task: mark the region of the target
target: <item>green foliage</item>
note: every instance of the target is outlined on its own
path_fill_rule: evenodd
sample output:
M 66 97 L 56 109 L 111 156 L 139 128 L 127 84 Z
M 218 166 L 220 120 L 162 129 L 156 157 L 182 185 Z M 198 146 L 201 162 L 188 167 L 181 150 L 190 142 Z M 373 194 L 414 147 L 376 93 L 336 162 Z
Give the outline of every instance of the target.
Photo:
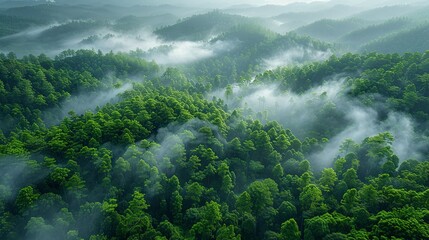
M 162 75 L 157 65 L 122 54 L 69 50 L 53 60 L 45 56 L 17 58 L 13 55 L 0 55 L 0 75 L 1 121 L 8 123 L 0 135 L 0 166 L 4 173 L 0 177 L 0 239 L 40 239 L 44 236 L 55 236 L 62 239 L 277 239 L 428 239 L 429 165 L 427 161 L 406 160 L 400 165 L 393 148 L 394 138 L 387 132 L 368 136 L 361 141 L 346 140 L 338 149 L 338 155 L 331 166 L 320 171 L 306 158 L 327 144 L 339 126 L 320 125 L 315 138 L 299 139 L 277 122 L 262 122 L 243 115 L 240 109 L 233 111 L 220 99 L 208 100 L 203 94 L 209 82 L 199 81 L 176 68 L 167 68 Z M 279 89 L 302 92 L 321 84 L 322 79 L 340 72 L 351 76 L 345 80 L 347 96 L 369 106 L 378 100 L 370 95 L 382 96 L 389 110 L 401 111 L 418 120 L 416 127 L 426 126 L 429 114 L 426 103 L 428 96 L 428 54 L 382 55 L 378 54 L 333 56 L 328 61 L 297 67 L 279 68 L 256 77 L 255 82 L 279 83 Z M 133 83 L 133 88 L 119 95 L 118 100 L 82 114 L 71 113 L 59 123 L 51 126 L 41 120 L 41 112 L 57 105 L 81 89 L 95 91 L 126 82 L 131 75 L 144 80 Z M 303 39 L 293 35 L 286 37 L 264 31 L 254 26 L 238 26 L 218 38 L 235 36 L 256 49 L 269 49 L 270 43 L 295 44 Z M 115 71 L 113 84 L 102 79 L 107 70 Z M 248 66 L 245 62 L 242 67 L 230 70 L 242 76 Z M 335 106 L 327 106 L 324 115 L 336 114 Z M 231 84 L 226 97 L 235 98 Z M 249 59 L 256 51 L 240 59 Z M 340 116 L 338 123 L 348 124 Z M 212 80 L 210 75 L 207 71 L 204 76 Z M 219 78 L 219 87 L 225 83 Z
M 372 40 L 381 37 L 403 30 L 411 25 L 410 19 L 404 18 L 394 18 L 380 24 L 372 25 L 353 31 L 341 37 L 340 41 L 350 45 L 355 49 L 360 46 L 371 41 Z
M 429 32 L 429 24 L 423 24 L 421 25 L 410 29 L 406 29 L 397 33 L 387 36 L 381 39 L 378 39 L 365 45 L 361 49 L 361 51 L 366 52 L 371 52 L 376 51 L 382 53 L 398 53 L 419 52 L 423 52 L 427 51 L 428 40 Z M 403 44 L 408 42 L 412 42 L 412 44 Z
M 352 19 L 338 20 L 326 19 L 320 20 L 306 26 L 301 27 L 295 30 L 297 33 L 305 35 L 326 41 L 332 41 L 365 25 L 365 21 L 358 19 L 350 18 Z
M 300 232 L 296 221 L 292 218 L 282 223 L 281 228 L 281 239 L 284 239 L 297 240 L 301 239 L 301 232 Z
M 237 15 L 232 15 L 223 13 L 216 10 L 205 14 L 195 15 L 181 20 L 177 23 L 173 25 L 156 30 L 155 33 L 165 40 L 186 40 L 190 41 L 201 40 L 206 40 L 214 34 L 223 32 L 227 30 L 233 26 L 245 23 L 252 22 L 252 20 L 248 18 Z

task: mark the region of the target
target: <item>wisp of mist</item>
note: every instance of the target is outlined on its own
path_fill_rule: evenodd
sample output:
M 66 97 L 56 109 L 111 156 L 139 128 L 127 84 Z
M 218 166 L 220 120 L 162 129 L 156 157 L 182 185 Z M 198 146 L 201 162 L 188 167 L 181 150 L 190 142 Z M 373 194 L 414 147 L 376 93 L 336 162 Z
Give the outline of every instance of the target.
M 346 139 L 351 139 L 358 143 L 367 137 L 373 136 L 379 133 L 388 131 L 394 136 L 395 140 L 391 146 L 401 162 L 408 159 L 422 159 L 421 151 L 423 147 L 417 140 L 423 136 L 414 129 L 415 122 L 411 118 L 402 113 L 393 111 L 389 112 L 387 118 L 380 121 L 377 109 L 364 105 L 356 100 L 352 99 L 346 95 L 347 89 L 344 78 L 340 79 L 334 78 L 317 87 L 312 88 L 301 94 L 295 93 L 291 91 L 281 92 L 277 85 L 256 85 L 248 87 L 234 86 L 233 91 L 233 96 L 226 96 L 223 92 L 219 91 L 209 94 L 208 98 L 216 97 L 224 100 L 232 109 L 241 108 L 246 113 L 255 117 L 262 116 L 262 121 L 277 121 L 297 135 L 302 140 L 310 135 L 313 128 L 322 124 L 331 125 L 330 119 L 318 118 L 317 116 L 331 118 L 320 113 L 327 107 L 332 108 L 344 118 L 345 125 L 332 136 L 327 136 L 329 141 L 320 152 L 314 153 L 307 157 L 314 163 L 314 168 L 321 168 L 331 166 L 334 160 L 339 154 L 339 148 Z

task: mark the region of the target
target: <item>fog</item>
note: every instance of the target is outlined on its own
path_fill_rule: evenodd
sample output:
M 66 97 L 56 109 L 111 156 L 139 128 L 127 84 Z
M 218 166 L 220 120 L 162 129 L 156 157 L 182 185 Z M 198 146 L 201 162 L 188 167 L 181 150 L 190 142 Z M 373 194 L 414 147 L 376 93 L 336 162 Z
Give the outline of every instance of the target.
M 50 126 L 59 124 L 64 118 L 68 116 L 71 111 L 78 115 L 83 114 L 88 111 L 94 111 L 98 107 L 102 107 L 108 103 L 114 103 L 120 100 L 118 96 L 119 94 L 131 89 L 132 89 L 132 83 L 128 83 L 118 88 L 114 88 L 109 90 L 101 90 L 93 92 L 85 93 L 81 93 L 70 97 L 63 102 L 58 105 L 60 106 L 44 111 L 42 114 L 42 118 L 46 125 Z
M 137 176 L 127 175 L 125 182 L 130 180 L 137 179 L 144 182 L 144 193 L 151 197 L 157 194 L 157 191 L 160 191 L 159 173 L 164 173 L 167 177 L 171 177 L 176 174 L 180 165 L 182 171 L 187 171 L 187 169 L 183 169 L 187 157 L 185 148 L 192 149 L 196 147 L 200 144 L 207 144 L 208 135 L 199 130 L 204 127 L 211 130 L 214 138 L 226 145 L 226 141 L 219 132 L 218 127 L 208 122 L 197 119 L 191 119 L 184 123 L 180 123 L 174 122 L 165 127 L 161 128 L 149 138 L 130 146 L 124 153 L 122 157 L 128 161 L 132 167 L 137 168 Z
M 0 156 L 0 172 L 2 173 L 0 176 L 0 199 L 5 200 L 5 202 L 15 198 L 21 188 L 36 183 L 47 176 L 49 172 L 47 171 L 38 171 L 36 176 L 35 174 L 37 166 L 35 165 L 35 161 L 31 161 L 26 157 L 20 156 L 22 157 L 2 155 L 4 156 Z
M 5 52 L 13 51 L 19 56 L 31 54 L 37 55 L 43 53 L 52 57 L 68 49 L 89 49 L 100 50 L 104 52 L 127 52 L 139 50 L 145 52 L 144 56 L 161 64 L 173 65 L 190 63 L 218 55 L 220 44 L 211 44 L 207 42 L 173 41 L 164 41 L 158 38 L 153 32 L 156 28 L 162 27 L 148 19 L 132 19 L 130 23 L 125 20 L 123 27 L 137 27 L 131 31 L 125 31 L 115 28 L 115 22 L 122 17 L 131 16 L 125 12 L 132 6 L 136 8 L 144 8 L 143 5 L 155 5 L 160 9 L 165 8 L 168 14 L 176 16 L 174 12 L 180 12 L 184 9 L 197 9 L 187 13 L 186 18 L 197 13 L 206 13 L 215 8 L 229 13 L 247 15 L 264 16 L 264 21 L 260 18 L 261 24 L 269 25 L 268 28 L 284 33 L 302 25 L 318 20 L 313 18 L 320 15 L 320 18 L 325 18 L 331 8 L 334 12 L 346 9 L 351 12 L 363 11 L 372 7 L 401 4 L 418 4 L 423 2 L 418 0 L 410 1 L 371 1 L 365 0 L 353 1 L 349 0 L 313 1 L 276 0 L 258 1 L 216 1 L 212 0 L 204 1 L 187 0 L 178 2 L 172 0 L 156 1 L 152 0 L 104 1 L 76 1 L 72 2 L 61 0 L 54 4 L 60 4 L 75 5 L 77 10 L 80 4 L 93 4 L 98 7 L 103 6 L 113 12 L 112 16 L 104 16 L 105 20 L 81 19 L 70 19 L 61 23 L 53 22 L 41 26 L 36 22 L 30 27 L 17 33 L 0 38 L 0 51 Z M 324 59 L 328 53 L 320 52 L 310 52 L 306 49 L 296 49 L 280 54 L 264 61 L 267 69 L 287 64 L 295 59 L 310 56 L 310 60 Z M 283 13 L 290 13 L 304 16 L 307 20 L 311 18 L 310 22 L 298 20 L 291 23 L 286 23 L 276 18 Z M 174 24 L 171 19 L 164 21 L 155 12 L 146 16 L 157 19 L 159 25 L 162 21 L 166 25 Z M 82 26 L 66 26 L 72 21 L 87 22 Z M 159 48 L 163 50 L 158 52 L 152 51 Z M 117 13 L 123 10 L 123 14 Z M 273 6 L 277 4 L 283 6 Z M 335 10 L 338 6 L 340 10 Z M 87 8 L 82 8 L 87 12 Z
M 359 143 L 366 138 L 388 131 L 394 136 L 395 140 L 392 146 L 395 153 L 399 158 L 401 162 L 408 159 L 414 159 L 421 160 L 423 156 L 421 154 L 425 146 L 420 143 L 424 133 L 416 132 L 414 120 L 402 113 L 391 111 L 386 116 L 382 116 L 389 107 L 380 99 L 370 107 L 362 105 L 358 100 L 351 99 L 346 94 L 348 90 L 346 79 L 337 75 L 320 86 L 315 87 L 301 94 L 290 91 L 282 92 L 277 85 L 258 85 L 247 87 L 234 86 L 233 91 L 233 96 L 226 97 L 223 90 L 211 93 L 206 98 L 216 97 L 223 99 L 230 108 L 241 108 L 245 114 L 258 118 L 263 121 L 278 121 L 286 128 L 291 129 L 293 133 L 303 140 L 307 137 L 314 137 L 313 133 L 324 133 L 324 135 L 315 137 L 327 137 L 330 141 L 323 146 L 323 150 L 307 156 L 312 162 L 315 169 L 331 166 L 334 160 L 339 154 L 339 147 L 347 138 Z
M 297 47 L 295 48 L 289 49 L 283 52 L 278 53 L 278 54 L 266 59 L 263 59 L 263 68 L 267 70 L 271 70 L 283 66 L 288 66 L 306 63 L 307 62 L 311 62 L 322 61 L 328 59 L 332 55 L 332 51 L 321 51 L 309 48 Z
M 149 152 L 153 155 L 156 161 L 152 162 L 160 171 L 170 175 L 174 174 L 175 170 L 171 164 L 171 161 L 176 161 L 180 158 L 185 157 L 185 146 L 192 144 L 196 146 L 201 143 L 206 144 L 206 136 L 199 131 L 202 127 L 207 127 L 212 130 L 212 132 L 216 138 L 226 144 L 226 141 L 219 132 L 218 127 L 208 122 L 197 119 L 192 119 L 183 124 L 173 123 L 169 124 L 167 127 L 161 128 L 157 131 L 157 134 L 148 139 L 157 143 L 157 144 L 147 149 L 142 149 L 143 156 Z
M 154 34 L 147 28 L 143 28 L 133 33 L 124 33 L 115 31 L 106 27 L 101 27 L 91 31 L 77 32 L 71 32 L 63 38 L 58 37 L 50 42 L 39 43 L 44 38 L 44 34 L 56 27 L 64 26 L 69 23 L 63 23 L 31 28 L 19 33 L 1 38 L 0 42 L 4 41 L 3 51 L 14 51 L 19 57 L 31 53 L 37 55 L 43 53 L 53 57 L 68 49 L 79 50 L 79 49 L 100 50 L 103 52 L 137 52 L 139 56 L 149 61 L 154 61 L 162 65 L 175 65 L 188 64 L 200 60 L 216 56 L 222 53 L 233 49 L 237 43 L 233 41 L 218 41 L 214 42 L 196 41 L 164 41 Z

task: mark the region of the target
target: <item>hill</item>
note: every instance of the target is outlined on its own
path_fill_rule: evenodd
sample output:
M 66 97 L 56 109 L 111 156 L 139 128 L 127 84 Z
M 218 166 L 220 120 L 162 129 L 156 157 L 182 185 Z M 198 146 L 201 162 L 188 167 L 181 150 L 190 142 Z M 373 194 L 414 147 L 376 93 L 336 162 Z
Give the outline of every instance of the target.
M 28 19 L 5 15 L 0 14 L 0 38 L 4 36 L 12 35 L 13 34 L 18 33 L 33 26 L 34 26 L 38 25 L 36 24 L 38 23 Z
M 346 34 L 370 24 L 366 21 L 361 19 L 350 18 L 352 19 L 336 20 L 330 19 L 326 19 L 320 20 L 305 26 L 299 28 L 294 31 L 299 34 L 306 35 L 324 41 L 335 41 L 340 37 Z
M 253 21 L 248 18 L 242 16 L 226 14 L 219 11 L 213 11 L 205 14 L 195 15 L 191 17 L 183 19 L 178 23 L 155 31 L 155 34 L 166 40 L 172 41 L 173 40 L 207 40 L 212 37 L 223 32 L 236 25 L 251 22 Z
M 392 6 L 386 6 L 368 10 L 357 14 L 352 16 L 353 18 L 357 18 L 364 19 L 370 21 L 382 21 L 398 17 L 402 17 L 405 15 L 410 14 L 414 11 L 418 10 L 419 8 L 418 6 L 404 5 L 394 5 Z
M 354 47 L 355 49 L 362 45 L 381 37 L 403 30 L 408 27 L 412 26 L 413 22 L 409 19 L 405 18 L 395 18 L 397 19 L 392 19 L 380 24 L 373 25 L 353 31 L 341 37 L 338 41 Z
M 428 170 L 429 162 L 399 157 L 401 152 L 391 132 L 378 132 L 381 128 L 359 140 L 343 139 L 336 145 L 335 133 L 353 133 L 378 122 L 392 121 L 396 123 L 390 130 L 406 134 L 411 125 L 402 115 L 384 116 L 382 112 L 402 111 L 423 122 L 429 120 L 427 77 L 428 54 L 384 55 L 380 54 L 335 56 L 324 62 L 302 66 L 281 68 L 263 73 L 247 88 L 241 88 L 249 105 L 230 110 L 224 100 L 241 100 L 241 95 L 230 88 L 222 99 L 208 99 L 204 97 L 204 83 L 190 80 L 178 69 L 170 68 L 157 75 L 157 65 L 121 54 L 105 54 L 89 51 L 68 51 L 53 60 L 43 56 L 18 59 L 11 54 L 7 56 L 0 54 L 0 95 L 2 116 L 18 120 L 18 125 L 5 134 L 0 131 L 0 205 L 1 239 L 176 239 L 301 239 L 301 234 L 310 239 L 370 239 L 381 238 L 426 239 L 429 235 Z M 111 84 L 121 86 L 129 75 L 141 79 L 119 95 L 116 102 L 110 102 L 80 114 L 71 111 L 66 119 L 48 128 L 40 117 L 41 111 L 77 93 L 79 85 L 102 95 L 110 92 L 98 91 Z M 302 122 L 313 118 L 317 123 L 311 126 L 318 136 L 299 139 L 288 127 L 294 122 Z M 323 79 L 339 73 L 348 75 L 344 83 L 348 87 L 332 89 Z M 428 146 L 427 137 L 415 139 L 403 134 L 397 140 L 412 140 L 404 149 L 415 148 L 417 143 Z M 108 69 L 118 69 L 117 83 L 102 78 Z M 263 120 L 274 111 L 279 114 L 296 114 L 278 121 Z M 350 119 L 346 117 L 358 110 L 366 118 Z M 265 83 L 275 83 L 279 90 L 271 92 Z M 251 113 L 259 104 L 264 112 Z M 312 104 L 317 107 L 300 116 Z M 272 98 L 283 101 L 281 105 L 271 102 Z M 389 105 L 379 109 L 380 100 L 385 103 Z M 297 111 L 285 107 L 295 104 Z M 343 131 L 354 120 L 349 131 Z M 421 154 L 427 159 L 427 151 Z
M 179 19 L 175 15 L 169 14 L 162 14 L 164 15 L 147 16 L 139 17 L 132 15 L 126 16 L 119 19 L 115 21 L 113 25 L 113 29 L 117 31 L 124 32 L 131 32 L 140 30 L 144 28 L 151 29 L 155 29 L 164 27 L 175 23 Z
M 359 8 L 346 5 L 339 4 L 329 8 L 316 11 L 296 12 L 289 12 L 273 17 L 273 19 L 277 20 L 283 24 L 283 30 L 292 30 L 322 19 L 339 19 L 346 18 L 353 14 L 359 11 Z
M 361 51 L 368 52 L 376 51 L 382 53 L 395 53 L 418 52 L 424 52 L 429 50 L 429 24 L 424 24 L 409 30 L 404 30 L 400 32 L 374 41 L 363 46 L 362 45 Z
M 281 35 L 268 30 L 258 25 L 238 25 L 214 39 L 210 42 L 214 44 L 217 42 L 227 42 L 232 43 L 233 47 L 226 52 L 215 57 L 200 61 L 191 66 L 191 73 L 208 80 L 215 78 L 216 82 L 212 85 L 216 87 L 223 86 L 238 80 L 250 80 L 255 73 L 264 70 L 265 66 L 265 60 L 278 56 L 294 49 L 311 50 L 325 52 L 329 52 L 330 46 L 307 37 L 303 37 L 292 33 Z M 300 58 L 299 55 L 294 63 L 301 63 L 307 61 L 304 53 Z M 283 56 L 286 63 L 290 57 Z

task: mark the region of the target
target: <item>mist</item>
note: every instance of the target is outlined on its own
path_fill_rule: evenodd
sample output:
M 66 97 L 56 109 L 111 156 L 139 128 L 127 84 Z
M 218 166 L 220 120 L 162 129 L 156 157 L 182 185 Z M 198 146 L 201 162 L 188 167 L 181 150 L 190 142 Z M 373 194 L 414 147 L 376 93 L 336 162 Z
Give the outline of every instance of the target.
M 2 173 L 0 176 L 0 199 L 6 202 L 10 201 L 16 198 L 19 191 L 22 187 L 28 186 L 36 183 L 47 176 L 49 172 L 47 171 L 40 171 L 34 161 L 28 159 L 28 157 L 8 156 L 2 155 L 4 156 L 0 156 L 0 172 Z
M 72 96 L 63 102 L 57 107 L 47 110 L 42 113 L 42 118 L 46 125 L 51 126 L 59 124 L 62 120 L 68 116 L 71 111 L 78 115 L 83 114 L 88 111 L 94 111 L 98 107 L 102 107 L 108 103 L 114 103 L 120 100 L 118 95 L 128 90 L 132 89 L 132 83 L 127 83 L 122 86 L 118 88 L 113 88 L 109 90 L 103 90 L 92 92 L 86 93 L 82 93 Z
M 218 127 L 208 122 L 197 119 L 191 119 L 184 123 L 174 122 L 165 127 L 161 128 L 154 134 L 148 138 L 128 147 L 120 156 L 128 160 L 132 168 L 137 168 L 137 176 L 127 175 L 124 182 L 131 181 L 139 181 L 144 182 L 144 192 L 147 196 L 152 197 L 159 193 L 160 189 L 159 177 L 161 173 L 169 177 L 180 174 L 178 171 L 189 171 L 183 168 L 183 164 L 188 156 L 186 149 L 192 149 L 196 147 L 200 144 L 207 146 L 207 133 L 200 130 L 201 128 L 210 129 L 213 137 L 224 144 L 227 142 L 220 133 Z M 212 149 L 216 152 L 216 147 Z
M 225 52 L 233 49 L 237 43 L 230 41 L 217 41 L 213 42 L 197 41 L 166 41 L 162 40 L 152 33 L 149 28 L 143 28 L 133 33 L 118 32 L 106 27 L 100 27 L 91 31 L 77 32 L 72 32 L 63 38 L 58 36 L 50 42 L 40 42 L 52 28 L 64 26 L 69 23 L 53 24 L 32 28 L 19 33 L 1 38 L 0 41 L 5 43 L 1 50 L 6 52 L 12 50 L 16 52 L 18 56 L 25 55 L 30 52 L 37 55 L 43 53 L 51 57 L 53 57 L 68 49 L 79 50 L 79 49 L 100 50 L 103 52 L 111 52 L 136 53 L 136 55 L 149 61 L 154 61 L 162 65 L 179 65 L 192 63 L 196 61 L 216 56 Z M 26 52 L 22 52 L 24 48 Z
M 149 152 L 153 155 L 156 162 L 150 162 L 160 170 L 160 171 L 170 175 L 174 174 L 175 168 L 171 169 L 170 161 L 175 161 L 179 158 L 185 157 L 184 154 L 185 147 L 189 144 L 197 145 L 201 143 L 206 143 L 205 138 L 208 137 L 199 131 L 202 127 L 208 127 L 219 141 L 226 143 L 226 141 L 219 132 L 218 127 L 208 122 L 197 119 L 192 119 L 182 124 L 172 123 L 165 127 L 158 130 L 156 135 L 150 137 L 149 140 L 157 143 L 153 146 L 142 150 L 143 155 Z
M 279 67 L 284 66 L 291 66 L 301 64 L 308 62 L 313 62 L 322 61 L 328 59 L 332 55 L 332 51 L 321 51 L 309 48 L 298 47 L 289 49 L 276 55 L 266 59 L 263 59 L 263 68 L 267 70 L 272 70 Z
M 425 147 L 420 143 L 424 133 L 416 132 L 414 120 L 402 113 L 393 111 L 388 112 L 386 116 L 382 116 L 388 107 L 381 99 L 371 107 L 365 106 L 360 102 L 347 97 L 348 88 L 345 79 L 338 76 L 324 82 L 321 86 L 314 87 L 301 94 L 297 94 L 292 91 L 281 92 L 278 85 L 259 85 L 247 87 L 233 86 L 233 96 L 226 96 L 223 90 L 211 93 L 206 98 L 216 97 L 223 99 L 230 109 L 240 108 L 245 114 L 259 119 L 264 122 L 271 121 L 276 121 L 292 131 L 296 136 L 303 140 L 307 137 L 326 137 L 330 140 L 324 145 L 322 150 L 307 156 L 311 161 L 315 169 L 320 169 L 332 166 L 334 160 L 339 154 L 339 147 L 347 138 L 359 143 L 366 138 L 388 131 L 393 135 L 395 139 L 392 145 L 393 152 L 399 157 L 401 162 L 410 159 L 422 160 L 422 152 Z M 314 133 L 323 133 L 323 135 L 314 135 Z

